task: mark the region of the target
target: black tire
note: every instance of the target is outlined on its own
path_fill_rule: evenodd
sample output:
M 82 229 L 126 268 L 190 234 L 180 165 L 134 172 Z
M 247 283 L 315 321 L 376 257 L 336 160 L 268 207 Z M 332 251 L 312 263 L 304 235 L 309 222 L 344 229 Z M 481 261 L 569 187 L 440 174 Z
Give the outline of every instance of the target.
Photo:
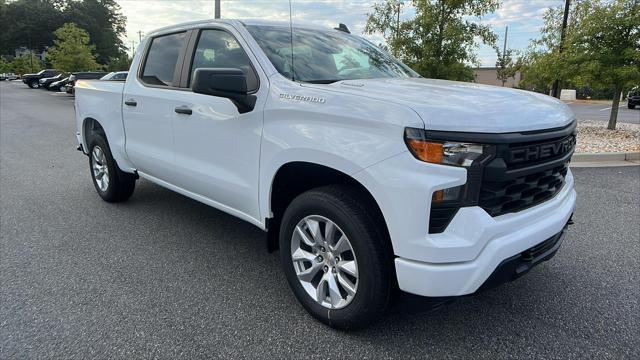
M 628 104 L 628 108 L 631 109 L 635 109 L 635 104 Z
M 89 165 L 92 181 L 96 190 L 102 199 L 107 202 L 119 202 L 126 201 L 133 194 L 135 187 L 135 176 L 120 170 L 112 156 L 108 144 L 104 135 L 99 133 L 91 137 L 89 148 Z M 97 146 L 103 152 L 106 160 L 106 164 L 108 171 L 108 184 L 105 190 L 101 189 L 94 173 L 93 166 L 94 151 Z
M 39 83 L 38 80 L 32 80 L 28 82 L 28 86 L 33 89 L 37 89 L 39 87 Z
M 395 288 L 395 270 L 393 264 L 393 254 L 386 230 L 381 226 L 382 222 L 369 198 L 357 188 L 344 185 L 336 185 L 313 189 L 302 194 L 293 200 L 284 213 L 280 233 L 280 251 L 281 263 L 287 279 L 296 297 L 307 311 L 318 320 L 334 328 L 344 330 L 362 329 L 375 321 L 384 313 L 390 302 Z M 307 293 L 298 279 L 291 255 L 291 244 L 296 225 L 303 219 L 311 215 L 318 215 L 333 221 L 347 237 L 352 246 L 358 270 L 357 290 L 350 303 L 339 309 L 330 309 L 321 305 Z

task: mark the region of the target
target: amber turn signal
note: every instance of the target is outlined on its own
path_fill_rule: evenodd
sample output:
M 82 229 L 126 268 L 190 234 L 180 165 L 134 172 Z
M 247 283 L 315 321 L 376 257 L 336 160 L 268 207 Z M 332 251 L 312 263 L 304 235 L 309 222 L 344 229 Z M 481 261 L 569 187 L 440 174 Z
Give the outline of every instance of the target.
M 439 164 L 443 162 L 444 154 L 444 148 L 442 143 L 423 141 L 425 140 L 412 139 L 408 139 L 407 143 L 414 154 L 417 157 L 421 160 L 426 162 L 435 163 Z

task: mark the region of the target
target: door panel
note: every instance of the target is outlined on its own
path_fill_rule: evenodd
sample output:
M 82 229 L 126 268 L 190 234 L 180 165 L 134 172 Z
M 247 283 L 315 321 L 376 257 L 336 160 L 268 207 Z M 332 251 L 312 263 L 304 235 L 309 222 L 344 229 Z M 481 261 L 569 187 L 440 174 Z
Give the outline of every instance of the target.
M 258 195 L 258 184 L 260 143 L 262 132 L 262 113 L 257 106 L 253 111 L 240 115 L 236 107 L 229 99 L 207 95 L 186 92 L 175 97 L 179 105 L 192 110 L 192 115 L 178 114 L 174 118 L 175 158 L 176 172 L 181 175 L 176 185 L 255 218 L 259 220 Z M 239 68 L 246 72 L 252 71 L 249 83 L 249 88 L 257 89 L 259 81 L 248 57 L 240 45 L 231 34 L 224 30 L 202 30 L 194 51 L 191 73 L 197 68 Z
M 126 135 L 126 151 L 129 158 L 137 170 L 168 182 L 175 180 L 173 124 L 176 114 L 174 109 L 181 104 L 176 100 L 177 94 L 185 92 L 173 86 L 179 82 L 179 70 L 188 39 L 187 32 L 181 32 L 160 36 L 152 39 L 147 49 L 140 74 L 136 74 L 132 71 L 126 84 L 123 95 L 123 116 Z

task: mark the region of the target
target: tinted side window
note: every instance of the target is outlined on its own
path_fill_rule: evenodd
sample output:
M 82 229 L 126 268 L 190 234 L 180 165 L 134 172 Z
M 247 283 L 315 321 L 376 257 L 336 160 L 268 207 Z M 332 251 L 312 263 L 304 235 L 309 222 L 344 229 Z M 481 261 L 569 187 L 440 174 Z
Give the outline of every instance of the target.
M 141 80 L 145 83 L 150 85 L 171 86 L 179 79 L 174 79 L 174 74 L 177 61 L 181 50 L 185 42 L 187 33 L 183 32 L 154 38 L 147 54 Z
M 203 30 L 200 35 L 193 58 L 189 82 L 189 87 L 196 69 L 201 68 L 238 68 L 242 70 L 247 77 L 247 88 L 249 92 L 257 90 L 258 86 L 258 78 L 245 51 L 231 34 L 222 30 Z

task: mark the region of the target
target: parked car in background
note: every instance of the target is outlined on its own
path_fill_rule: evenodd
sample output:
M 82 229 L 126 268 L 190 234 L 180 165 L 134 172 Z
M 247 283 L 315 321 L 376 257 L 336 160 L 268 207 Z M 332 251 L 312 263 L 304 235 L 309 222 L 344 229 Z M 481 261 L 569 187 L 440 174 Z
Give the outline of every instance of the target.
M 77 73 L 72 73 L 66 86 L 66 92 L 74 95 L 74 87 L 77 80 L 96 80 L 101 78 L 107 74 L 106 72 L 75 72 Z
M 39 80 L 45 78 L 52 77 L 60 73 L 59 71 L 54 69 L 46 69 L 34 74 L 26 74 L 22 75 L 22 79 L 23 83 L 27 84 L 31 88 L 39 88 L 40 86 Z
M 45 90 L 48 89 L 49 85 L 54 82 L 56 82 L 66 77 L 66 75 L 62 73 L 60 73 L 52 77 L 44 78 L 43 78 L 39 80 L 40 88 Z
M 629 109 L 635 109 L 636 105 L 640 105 L 640 86 L 636 86 L 629 91 L 627 98 L 627 105 Z
M 66 90 L 66 87 L 65 87 L 69 80 L 69 76 L 66 77 L 62 79 L 51 83 L 47 88 L 47 90 L 52 91 L 57 91 L 61 92 Z
M 112 72 L 100 78 L 100 80 L 109 81 L 124 81 L 127 79 L 128 71 L 121 71 L 117 72 Z
M 4 81 L 5 80 L 9 81 L 18 79 L 18 76 L 13 73 L 3 73 L 1 74 L 0 75 L 0 81 Z

